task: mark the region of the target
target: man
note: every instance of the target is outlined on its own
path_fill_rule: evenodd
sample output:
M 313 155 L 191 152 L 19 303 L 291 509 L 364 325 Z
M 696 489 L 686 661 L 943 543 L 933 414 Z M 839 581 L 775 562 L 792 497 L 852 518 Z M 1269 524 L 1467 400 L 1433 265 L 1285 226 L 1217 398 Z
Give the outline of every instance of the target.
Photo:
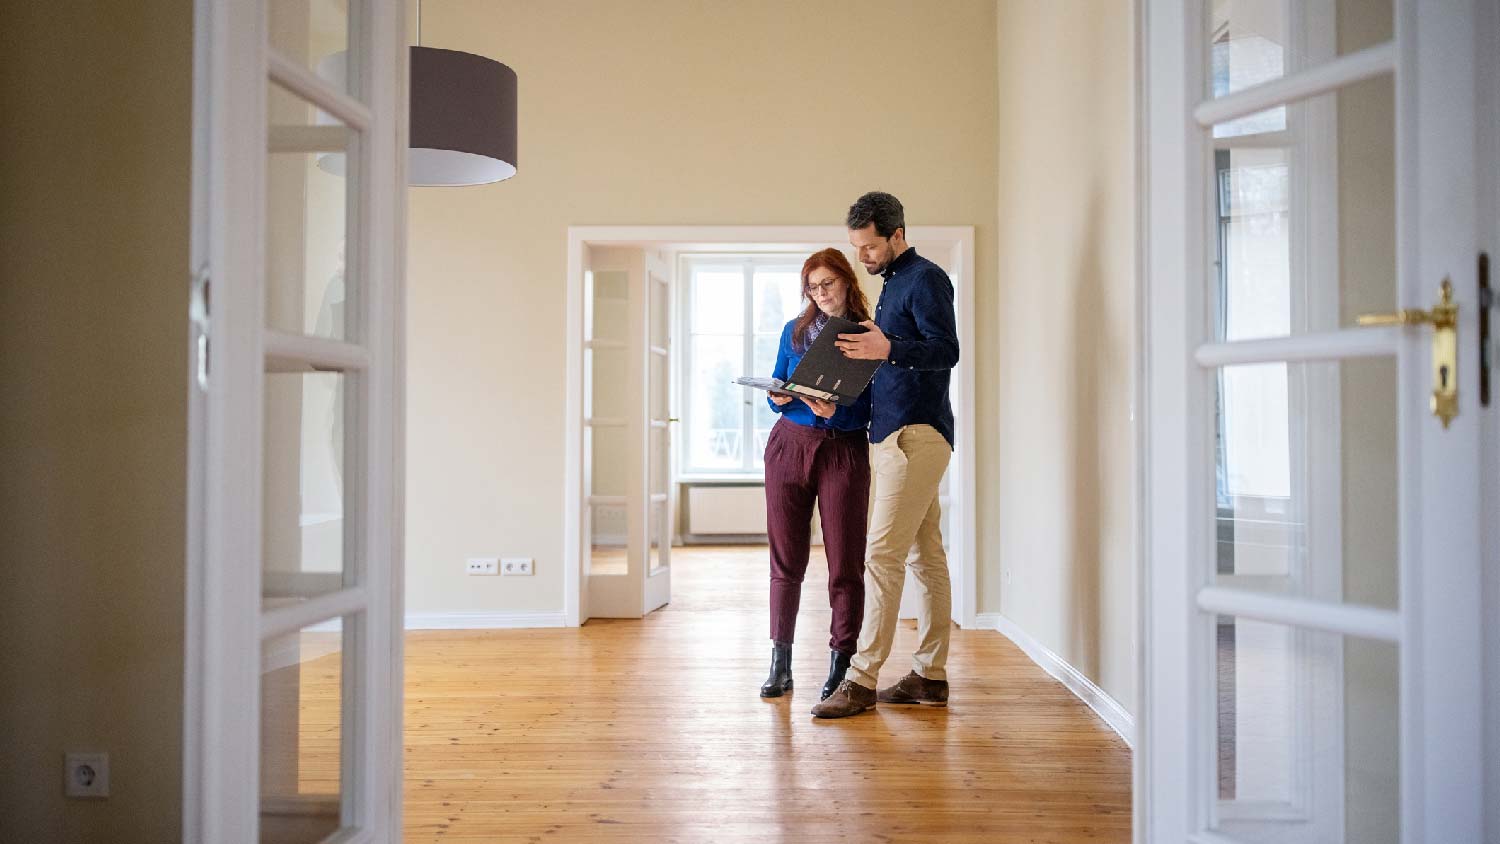
M 952 454 L 954 420 L 948 395 L 951 370 L 959 360 L 952 283 L 940 267 L 920 256 L 905 241 L 904 207 L 893 195 L 874 191 L 857 199 L 846 218 L 850 241 L 868 272 L 885 277 L 873 320 L 862 323 L 868 332 L 839 335 L 837 345 L 851 358 L 886 361 L 874 377 L 871 396 L 870 457 L 875 491 L 868 532 L 864 617 L 856 653 L 844 681 L 830 697 L 813 708 L 813 715 L 824 718 L 846 717 L 866 711 L 877 703 L 946 705 L 948 693 L 945 670 L 951 631 L 951 589 L 941 535 L 938 487 Z M 879 671 L 891 651 L 907 565 L 911 568 L 921 596 L 913 670 L 893 686 L 876 692 Z

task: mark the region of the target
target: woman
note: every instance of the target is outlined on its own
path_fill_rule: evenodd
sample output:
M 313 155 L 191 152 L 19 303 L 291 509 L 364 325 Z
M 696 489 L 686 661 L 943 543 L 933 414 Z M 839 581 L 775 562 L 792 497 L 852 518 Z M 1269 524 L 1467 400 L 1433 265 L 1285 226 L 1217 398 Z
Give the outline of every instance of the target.
M 792 688 L 790 662 L 802 582 L 808 564 L 812 512 L 816 501 L 820 509 L 825 553 L 829 567 L 829 595 L 832 612 L 830 672 L 821 694 L 826 699 L 841 683 L 855 650 L 863 613 L 865 540 L 870 477 L 867 431 L 870 415 L 870 395 L 868 389 L 848 408 L 817 399 L 769 394 L 771 409 L 781 415 L 769 436 L 764 457 L 770 563 L 770 606 L 773 652 L 770 676 L 760 690 L 761 697 L 780 697 Z M 832 315 L 860 323 L 870 319 L 869 305 L 845 256 L 833 247 L 811 255 L 800 272 L 807 308 L 784 327 L 773 376 L 785 381 Z

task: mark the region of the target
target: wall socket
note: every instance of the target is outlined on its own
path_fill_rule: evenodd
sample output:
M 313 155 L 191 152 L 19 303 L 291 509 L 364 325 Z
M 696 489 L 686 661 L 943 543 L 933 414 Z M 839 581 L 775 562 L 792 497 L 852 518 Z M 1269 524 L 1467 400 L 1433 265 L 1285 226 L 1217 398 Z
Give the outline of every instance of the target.
M 487 557 L 485 558 L 469 558 L 466 563 L 466 573 L 469 575 L 485 575 L 492 576 L 498 574 L 499 568 L 499 558 Z
M 107 753 L 89 752 L 90 753 L 74 752 L 65 754 L 65 796 L 77 798 L 107 798 L 109 794 L 109 762 Z
M 506 558 L 501 561 L 501 573 L 505 576 L 513 576 L 534 575 L 533 562 L 532 558 Z

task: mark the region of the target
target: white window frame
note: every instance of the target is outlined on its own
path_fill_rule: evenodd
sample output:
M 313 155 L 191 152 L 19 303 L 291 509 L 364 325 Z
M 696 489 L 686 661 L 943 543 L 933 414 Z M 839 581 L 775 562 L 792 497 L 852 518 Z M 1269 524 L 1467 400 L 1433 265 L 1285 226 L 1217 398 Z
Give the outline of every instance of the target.
M 677 352 L 677 395 L 684 398 L 679 403 L 683 434 L 676 443 L 679 480 L 687 482 L 721 480 L 764 481 L 764 469 L 755 467 L 754 417 L 759 392 L 745 386 L 740 422 L 743 441 L 740 467 L 736 469 L 694 466 L 691 461 L 691 444 L 694 425 L 691 402 L 686 400 L 691 386 L 693 274 L 699 268 L 738 265 L 742 273 L 743 312 L 741 369 L 743 375 L 770 376 L 771 372 L 751 372 L 754 353 L 754 275 L 757 270 L 789 268 L 798 273 L 806 254 L 789 252 L 751 253 L 686 253 L 678 257 L 680 336 L 683 340 Z

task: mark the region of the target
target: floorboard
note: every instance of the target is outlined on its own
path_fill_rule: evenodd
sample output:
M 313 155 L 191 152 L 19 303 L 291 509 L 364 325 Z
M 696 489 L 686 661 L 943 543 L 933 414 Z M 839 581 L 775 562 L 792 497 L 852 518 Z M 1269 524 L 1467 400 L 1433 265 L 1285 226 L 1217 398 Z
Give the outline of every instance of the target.
M 641 621 L 595 620 L 578 629 L 411 632 L 407 640 L 405 841 L 790 842 L 1127 842 L 1130 838 L 1130 751 L 1087 708 L 996 632 L 955 630 L 950 667 L 952 698 L 947 709 L 886 707 L 843 721 L 818 721 L 809 715 L 827 668 L 826 568 L 816 549 L 804 593 L 794 660 L 795 691 L 787 699 L 763 700 L 756 695 L 768 663 L 765 548 L 673 549 L 673 604 Z M 890 683 L 906 672 L 915 635 L 905 621 L 881 680 Z

